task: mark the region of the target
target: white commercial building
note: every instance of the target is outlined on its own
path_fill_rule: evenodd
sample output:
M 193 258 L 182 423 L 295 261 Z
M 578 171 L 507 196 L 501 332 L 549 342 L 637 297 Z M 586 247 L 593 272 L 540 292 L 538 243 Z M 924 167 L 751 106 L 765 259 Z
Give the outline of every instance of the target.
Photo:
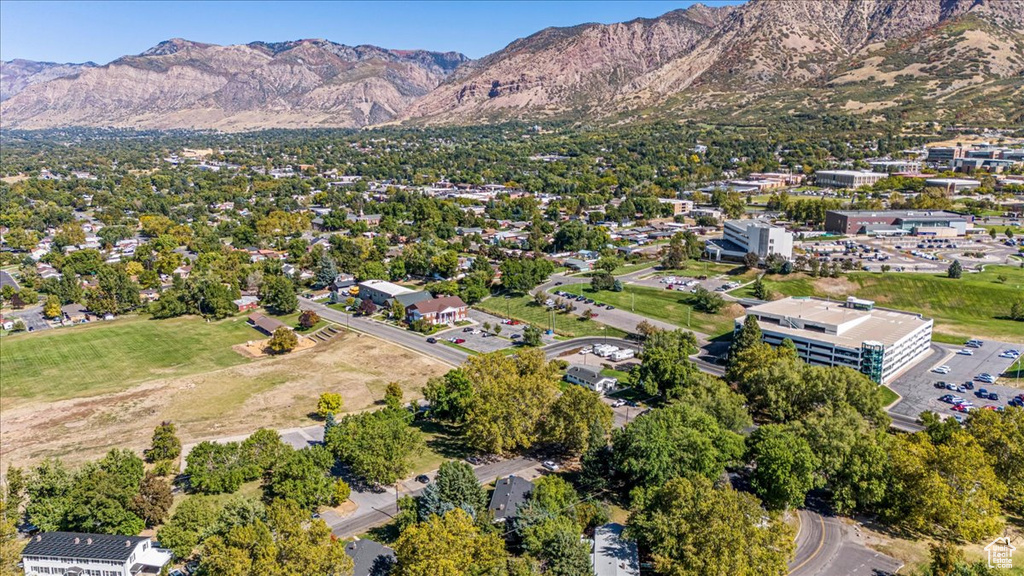
M 379 306 L 389 304 L 392 299 L 399 295 L 414 292 L 413 290 L 382 280 L 368 280 L 358 284 L 359 290 L 359 298 L 362 300 L 369 299 Z
M 150 539 L 145 537 L 63 532 L 46 532 L 31 537 L 21 554 L 25 576 L 52 575 L 129 576 L 140 574 L 159 574 L 164 567 L 170 563 L 173 554 L 168 550 L 154 547 Z
M 815 173 L 816 180 L 815 181 L 816 185 L 822 187 L 855 188 L 862 186 L 869 186 L 882 179 L 889 177 L 886 173 L 870 171 L 840 170 L 823 170 Z
M 787 339 L 793 342 L 801 358 L 812 364 L 828 366 L 846 366 L 866 374 L 876 382 L 886 384 L 928 354 L 934 321 L 912 313 L 873 307 L 875 302 L 849 297 L 845 302 L 829 301 L 820 299 L 791 297 L 758 305 L 747 309 L 746 316 L 735 319 L 736 330 L 740 329 L 747 315 L 757 318 L 763 341 L 775 347 Z
M 788 260 L 792 258 L 793 243 L 794 235 L 781 227 L 774 226 L 764 220 L 734 220 L 725 222 L 723 238 L 707 240 L 707 248 L 711 257 L 716 260 L 720 260 L 724 257 L 737 259 L 741 259 L 749 253 L 757 254 L 762 261 L 772 254 L 779 254 Z

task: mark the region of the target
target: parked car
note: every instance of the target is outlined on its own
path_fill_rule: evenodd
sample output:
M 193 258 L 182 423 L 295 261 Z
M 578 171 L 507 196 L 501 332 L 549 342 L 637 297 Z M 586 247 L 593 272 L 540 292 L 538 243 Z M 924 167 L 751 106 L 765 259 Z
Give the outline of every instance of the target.
M 430 481 L 429 477 L 424 474 L 422 474 L 417 476 L 415 480 L 420 483 L 425 484 L 429 483 Z
M 456 344 L 462 344 L 466 342 L 466 340 L 462 338 L 453 338 L 451 341 Z
M 991 392 L 987 395 L 989 400 L 998 401 L 999 399 L 999 395 L 995 392 Z
M 474 331 L 474 328 L 470 327 L 468 327 L 463 329 L 463 333 L 470 333 Z
M 947 394 L 941 397 L 938 399 L 942 402 L 948 403 L 952 403 L 953 399 L 953 395 Z
M 972 356 L 974 354 L 973 351 L 966 348 L 965 348 L 958 351 L 957 354 L 962 355 Z
M 614 401 L 611 405 L 611 407 L 616 408 L 623 406 L 627 403 L 625 402 L 627 401 L 620 399 Z
M 606 310 L 613 310 L 614 308 L 614 306 L 608 305 L 607 307 L 606 305 Z
M 973 381 L 965 381 L 963 385 L 966 389 L 970 390 L 974 390 L 974 386 Z
M 542 462 L 542 466 L 546 469 L 550 471 L 556 471 L 560 469 L 560 466 L 551 460 Z

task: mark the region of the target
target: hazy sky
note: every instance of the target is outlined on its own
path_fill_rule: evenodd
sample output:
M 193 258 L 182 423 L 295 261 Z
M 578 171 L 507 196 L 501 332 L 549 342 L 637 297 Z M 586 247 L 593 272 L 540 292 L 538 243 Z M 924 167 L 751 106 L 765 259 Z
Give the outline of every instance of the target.
M 269 1 L 185 2 L 32 2 L 4 0 L 0 3 L 0 59 L 20 58 L 45 61 L 106 63 L 123 55 L 140 53 L 161 41 L 174 37 L 219 44 L 323 38 L 347 45 L 372 44 L 388 48 L 405 49 L 454 50 L 476 58 L 500 49 L 515 39 L 549 26 L 566 26 L 589 22 L 611 23 L 641 17 L 652 17 L 695 3 L 691 0 L 668 1 L 486 2 L 457 1 L 451 2 L 273 2 Z M 739 0 L 704 1 L 705 5 L 739 3 Z

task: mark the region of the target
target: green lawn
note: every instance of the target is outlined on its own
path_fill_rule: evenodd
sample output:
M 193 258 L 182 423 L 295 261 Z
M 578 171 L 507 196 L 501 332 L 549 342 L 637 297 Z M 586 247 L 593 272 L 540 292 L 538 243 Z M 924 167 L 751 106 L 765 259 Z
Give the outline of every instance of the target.
M 880 389 L 882 393 L 883 399 L 883 406 L 888 406 L 895 402 L 900 398 L 898 394 L 889 388 L 885 386 L 881 386 Z
M 607 305 L 611 305 L 624 310 L 630 310 L 647 317 L 660 320 L 714 336 L 732 332 L 734 317 L 741 315 L 743 311 L 727 305 L 720 314 L 709 314 L 692 310 L 693 295 L 688 292 L 673 291 L 627 284 L 622 292 L 603 291 L 595 292 L 587 285 L 581 283 L 562 287 L 573 293 L 581 293 Z
M 658 276 L 670 276 L 693 277 L 705 275 L 710 278 L 721 275 L 730 275 L 732 279 L 739 280 L 746 278 L 752 279 L 756 277 L 757 272 L 749 270 L 744 266 L 733 263 L 724 263 L 716 262 L 703 261 L 699 262 L 689 262 L 687 266 L 683 269 L 661 270 L 657 272 Z
M 1006 318 L 1014 298 L 1024 293 L 1024 270 L 1011 266 L 988 266 L 983 273 L 964 273 L 960 280 L 947 278 L 945 274 L 852 272 L 839 279 L 813 279 L 804 274 L 765 277 L 766 285 L 774 294 L 792 296 L 813 296 L 843 299 L 849 295 L 875 300 L 879 306 L 916 312 L 935 319 L 935 340 L 961 344 L 968 337 L 984 337 L 1021 343 L 1024 325 Z M 750 286 L 732 292 L 736 297 L 751 297 Z M 1002 283 L 999 276 L 1006 277 Z
M 425 473 L 438 468 L 446 460 L 460 460 L 474 453 L 464 444 L 458 428 L 430 420 L 417 420 L 411 425 L 423 433 L 426 449 L 414 454 L 410 462 L 413 474 Z
M 478 308 L 501 317 L 510 317 L 536 326 L 542 329 L 547 329 L 550 324 L 550 313 L 546 307 L 535 304 L 532 297 L 523 295 L 509 298 L 499 297 L 488 298 L 474 305 Z M 625 333 L 615 328 L 605 326 L 596 321 L 585 321 L 574 315 L 566 314 L 554 314 L 555 326 L 555 333 L 571 337 L 594 336 L 624 337 Z
M 146 380 L 205 372 L 247 362 L 246 358 L 231 349 L 232 345 L 265 337 L 245 323 L 245 317 L 241 316 L 217 322 L 206 322 L 194 316 L 152 321 L 138 316 L 126 316 L 110 322 L 102 322 L 4 337 L 0 350 L 0 372 L 3 376 L 3 394 L 6 399 L 23 399 L 54 400 L 121 390 Z

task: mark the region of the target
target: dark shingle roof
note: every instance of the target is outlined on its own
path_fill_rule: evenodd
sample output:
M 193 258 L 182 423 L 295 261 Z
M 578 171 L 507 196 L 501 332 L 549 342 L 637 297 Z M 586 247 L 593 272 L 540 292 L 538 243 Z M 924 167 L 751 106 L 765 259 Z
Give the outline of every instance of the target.
M 407 308 L 428 300 L 432 299 L 431 293 L 427 291 L 418 291 L 414 292 L 396 295 L 394 299 L 398 301 L 403 307 Z
M 78 558 L 121 561 L 126 562 L 139 542 L 148 540 L 148 538 L 135 536 L 111 535 L 65 532 L 49 532 L 33 536 L 22 552 L 22 556 L 49 556 L 69 558 Z
M 497 481 L 488 510 L 493 512 L 495 520 L 504 520 L 515 516 L 519 506 L 523 504 L 534 487 L 533 483 L 520 477 L 512 475 Z
M 371 540 L 362 539 L 347 543 L 344 550 L 354 560 L 354 569 L 353 576 L 386 576 L 396 562 L 396 555 L 394 550 Z
M 267 333 L 272 335 L 277 329 L 282 327 L 289 328 L 286 324 L 274 318 L 272 318 L 260 313 L 251 313 L 248 318 L 252 325 Z

